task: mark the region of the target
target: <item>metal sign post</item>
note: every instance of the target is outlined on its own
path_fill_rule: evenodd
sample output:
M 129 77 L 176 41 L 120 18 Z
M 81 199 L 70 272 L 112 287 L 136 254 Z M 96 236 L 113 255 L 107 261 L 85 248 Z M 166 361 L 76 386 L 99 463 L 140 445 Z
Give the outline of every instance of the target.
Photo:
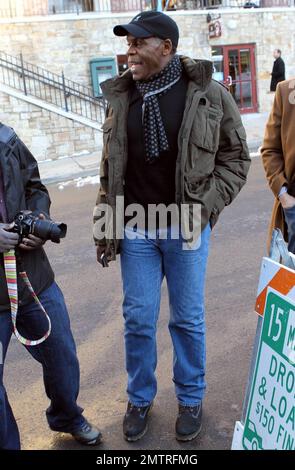
M 291 450 L 295 449 L 295 256 L 288 252 L 280 230 L 274 230 L 269 258 L 263 258 L 255 310 L 259 315 L 248 381 L 245 396 L 241 420 L 236 423 L 232 444 L 232 450 L 286 449 Z

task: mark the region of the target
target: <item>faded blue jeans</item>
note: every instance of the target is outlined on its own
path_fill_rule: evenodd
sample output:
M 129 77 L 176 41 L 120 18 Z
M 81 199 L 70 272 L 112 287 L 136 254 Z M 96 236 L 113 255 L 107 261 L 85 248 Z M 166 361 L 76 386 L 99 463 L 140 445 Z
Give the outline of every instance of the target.
M 70 323 L 63 295 L 57 284 L 53 282 L 51 286 L 40 294 L 39 299 L 50 317 L 52 325 L 51 335 L 42 344 L 35 346 L 28 346 L 27 349 L 34 359 L 42 364 L 44 382 L 46 393 L 51 402 L 46 414 L 50 428 L 55 431 L 70 432 L 79 429 L 85 420 L 82 415 L 83 409 L 78 406 L 76 402 L 79 390 L 79 365 L 75 345 L 70 328 Z M 16 450 L 20 448 L 20 441 L 18 429 L 3 383 L 3 372 L 4 364 L 0 363 L 0 449 L 7 449 Z M 36 339 L 42 336 L 47 329 L 47 321 L 35 301 L 25 306 L 19 308 L 17 324 L 19 332 L 30 339 Z M 3 356 L 4 361 L 12 332 L 12 324 L 9 310 L 0 314 L 0 340 L 2 344 Z M 34 413 L 34 405 L 32 401 L 30 413 Z
M 285 218 L 288 229 L 288 250 L 293 253 L 295 254 L 295 206 L 292 207 L 287 209 L 284 209 Z
M 202 401 L 205 390 L 205 357 L 206 353 L 205 336 L 204 297 L 205 276 L 211 228 L 208 224 L 201 234 L 201 242 L 198 249 L 183 250 L 183 239 L 173 239 L 168 235 L 168 239 L 160 239 L 158 229 L 155 239 L 148 238 L 146 233 L 138 234 L 137 239 L 129 240 L 126 233 L 121 245 L 121 266 L 123 285 L 123 313 L 125 320 L 125 333 L 126 365 L 128 376 L 127 392 L 130 401 L 136 406 L 146 406 L 152 402 L 157 392 L 157 384 L 155 373 L 157 362 L 156 329 L 160 306 L 161 286 L 164 276 L 166 277 L 169 295 L 170 311 L 169 328 L 174 348 L 173 377 L 177 399 L 183 406 L 194 406 Z

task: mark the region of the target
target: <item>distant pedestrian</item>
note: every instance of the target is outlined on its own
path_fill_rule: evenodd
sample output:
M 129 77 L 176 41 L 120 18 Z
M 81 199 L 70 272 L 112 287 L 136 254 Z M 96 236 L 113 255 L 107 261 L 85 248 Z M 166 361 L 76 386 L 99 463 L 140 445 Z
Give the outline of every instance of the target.
M 275 92 L 278 83 L 285 80 L 285 64 L 281 56 L 281 50 L 279 49 L 275 49 L 273 53 L 273 57 L 275 58 L 271 75 L 273 77 L 271 78 L 270 91 L 271 91 Z

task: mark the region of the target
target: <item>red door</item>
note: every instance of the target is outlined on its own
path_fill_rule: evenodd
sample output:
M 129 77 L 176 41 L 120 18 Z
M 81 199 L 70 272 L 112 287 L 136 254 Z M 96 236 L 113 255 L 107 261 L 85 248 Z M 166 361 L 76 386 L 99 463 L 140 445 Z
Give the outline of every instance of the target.
M 255 63 L 255 45 L 251 44 L 242 44 L 244 45 L 228 46 L 223 46 L 224 74 L 224 81 L 229 88 L 231 93 L 235 100 L 239 108 L 241 113 L 246 113 L 257 112 L 258 107 L 257 102 L 256 70 Z

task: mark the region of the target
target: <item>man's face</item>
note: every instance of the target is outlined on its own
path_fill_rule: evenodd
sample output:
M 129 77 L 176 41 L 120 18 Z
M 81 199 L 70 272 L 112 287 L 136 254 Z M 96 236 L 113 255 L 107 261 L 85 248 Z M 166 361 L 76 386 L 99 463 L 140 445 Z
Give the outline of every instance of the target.
M 131 35 L 127 35 L 127 42 L 128 48 L 127 52 L 128 60 L 128 65 L 131 71 L 134 80 L 146 80 L 158 72 L 166 65 L 164 49 L 165 49 L 164 42 L 160 39 L 155 37 L 141 38 L 136 38 Z
M 276 60 L 279 56 L 280 58 L 280 54 L 276 48 L 273 53 L 273 56 Z

